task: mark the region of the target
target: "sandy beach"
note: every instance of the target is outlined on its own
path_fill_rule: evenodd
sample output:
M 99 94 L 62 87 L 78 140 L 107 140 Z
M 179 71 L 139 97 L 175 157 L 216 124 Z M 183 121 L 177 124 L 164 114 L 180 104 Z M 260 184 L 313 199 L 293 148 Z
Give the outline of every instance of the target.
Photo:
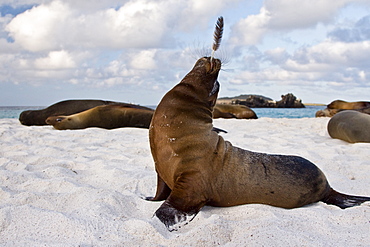
M 320 202 L 300 208 L 288 210 L 265 205 L 253 204 L 226 208 L 204 207 L 194 220 L 177 232 L 169 232 L 153 215 L 162 202 L 149 202 L 142 198 L 155 195 L 156 175 L 149 147 L 147 129 L 124 128 L 112 130 L 93 128 L 78 130 L 57 131 L 50 126 L 22 126 L 17 119 L 0 119 L 0 246 L 219 246 L 370 246 L 370 203 L 343 210 L 337 207 Z M 370 143 L 351 144 L 330 138 L 326 129 L 329 118 L 274 119 L 269 117 L 256 120 L 215 119 L 214 125 L 229 132 L 223 136 L 235 146 L 254 151 L 279 154 L 299 155 L 315 163 L 326 175 L 332 187 L 347 194 L 370 196 Z

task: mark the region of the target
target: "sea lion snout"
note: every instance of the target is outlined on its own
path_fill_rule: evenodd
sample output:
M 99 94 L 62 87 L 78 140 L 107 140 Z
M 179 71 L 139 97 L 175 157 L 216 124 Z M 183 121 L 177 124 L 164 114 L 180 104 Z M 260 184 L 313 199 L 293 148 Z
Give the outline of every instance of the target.
M 218 59 L 212 58 L 211 60 L 211 57 L 203 57 L 203 58 L 199 60 L 203 62 L 203 65 L 206 69 L 206 73 L 212 74 L 217 73 L 218 73 L 221 68 L 221 61 Z

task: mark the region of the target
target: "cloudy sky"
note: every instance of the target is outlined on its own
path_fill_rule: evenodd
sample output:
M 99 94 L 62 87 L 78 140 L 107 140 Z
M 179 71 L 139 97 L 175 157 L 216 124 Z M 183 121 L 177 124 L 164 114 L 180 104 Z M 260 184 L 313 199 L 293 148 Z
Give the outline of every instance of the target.
M 307 103 L 328 103 L 336 99 L 351 101 L 365 100 L 370 102 L 370 0 L 158 0 L 13 0 L 0 0 L 0 105 L 28 105 L 45 106 L 66 99 L 103 99 L 147 105 L 156 105 L 165 93 L 182 79 L 199 57 L 210 54 L 214 27 L 217 17 L 223 15 L 225 22 L 224 36 L 220 50 L 215 55 L 225 63 L 218 79 L 221 85 L 220 97 L 244 94 L 259 94 L 278 100 L 282 94 L 292 93 Z

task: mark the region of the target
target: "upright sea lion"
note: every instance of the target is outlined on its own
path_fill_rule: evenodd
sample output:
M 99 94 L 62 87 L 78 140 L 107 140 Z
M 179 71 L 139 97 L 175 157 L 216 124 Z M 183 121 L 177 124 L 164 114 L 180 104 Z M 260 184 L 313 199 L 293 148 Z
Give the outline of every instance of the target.
M 248 119 L 257 119 L 257 116 L 255 112 L 248 107 L 243 105 L 220 104 L 219 104 L 216 104 L 213 110 L 213 118 L 227 118 Z
M 328 106 L 327 104 L 327 108 L 332 109 L 337 109 L 352 110 L 365 108 L 370 107 L 370 102 L 364 101 L 352 102 L 348 102 L 341 100 L 333 100 Z
M 50 116 L 69 115 L 81 112 L 92 108 L 97 106 L 104 105 L 112 105 L 112 104 L 125 106 L 128 107 L 142 109 L 149 109 L 149 108 L 137 105 L 125 103 L 109 101 L 101 100 L 66 100 L 54 104 L 44 109 L 38 110 L 30 110 L 24 111 L 20 114 L 19 119 L 20 123 L 27 126 L 36 125 L 46 125 L 45 120 Z
M 370 143 L 370 115 L 351 110 L 347 110 L 342 112 L 341 112 L 332 117 L 328 123 L 327 127 L 329 135 L 333 138 L 340 139 L 351 143 L 364 142 Z
M 154 214 L 165 224 L 169 230 L 176 230 L 194 217 L 204 205 L 219 206 L 231 206 L 252 203 L 260 203 L 285 208 L 294 208 L 320 201 L 344 208 L 358 205 L 365 201 L 370 201 L 370 197 L 359 197 L 342 194 L 332 189 L 322 171 L 311 162 L 303 158 L 296 156 L 274 155 L 252 152 L 235 147 L 212 130 L 212 113 L 217 97 L 219 89 L 219 83 L 217 79 L 221 65 L 220 60 L 205 57 L 198 60 L 192 70 L 172 89 L 164 96 L 155 111 L 149 130 L 149 136 L 151 151 L 154 161 L 158 179 L 156 195 L 148 200 L 166 200 Z
M 107 129 L 111 129 L 125 127 L 150 128 L 149 127 L 153 114 L 154 110 L 148 109 L 141 109 L 133 108 L 117 105 L 102 105 L 87 110 L 82 112 L 67 116 L 51 116 L 46 119 L 46 123 L 53 126 L 54 128 L 59 130 L 72 129 L 82 129 L 90 127 L 98 127 Z

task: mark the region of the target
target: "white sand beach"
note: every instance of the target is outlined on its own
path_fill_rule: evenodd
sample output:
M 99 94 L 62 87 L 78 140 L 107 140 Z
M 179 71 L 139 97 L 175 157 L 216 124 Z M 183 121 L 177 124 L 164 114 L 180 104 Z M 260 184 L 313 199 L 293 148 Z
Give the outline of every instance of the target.
M 176 232 L 170 232 L 153 215 L 162 202 L 149 202 L 142 198 L 155 195 L 156 175 L 149 147 L 147 129 L 124 128 L 112 130 L 94 128 L 60 131 L 48 126 L 22 126 L 17 119 L 0 119 L 0 246 L 219 246 L 370 246 L 370 203 L 343 210 L 337 207 L 320 202 L 300 208 L 288 210 L 265 205 L 253 204 L 226 208 L 204 207 L 192 222 Z M 332 187 L 343 193 L 370 196 L 370 143 L 351 144 L 330 138 L 326 129 L 328 118 L 281 119 L 261 118 L 256 120 L 215 119 L 214 125 L 229 132 L 222 135 L 236 146 L 258 152 L 299 155 L 315 163 L 326 175 Z

